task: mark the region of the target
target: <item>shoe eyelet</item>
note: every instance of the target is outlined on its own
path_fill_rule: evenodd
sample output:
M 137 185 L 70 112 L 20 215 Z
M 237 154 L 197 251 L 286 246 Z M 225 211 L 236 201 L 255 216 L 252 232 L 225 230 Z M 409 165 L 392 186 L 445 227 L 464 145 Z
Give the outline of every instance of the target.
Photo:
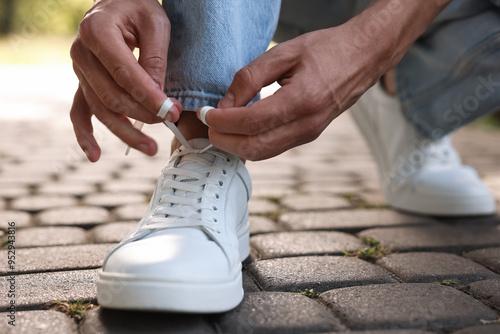
M 226 175 L 227 174 L 226 170 L 222 170 L 223 175 Z
M 215 197 L 217 199 L 221 198 L 220 197 L 219 194 L 216 194 Z
M 226 162 L 230 163 L 232 161 L 230 160 L 232 159 L 228 158 L 227 157 Z
M 214 223 L 216 223 L 218 222 L 218 220 L 214 218 L 213 222 L 214 220 Z
M 216 211 L 218 210 L 218 208 L 214 206 L 213 205 L 213 210 Z
M 219 181 L 219 186 L 223 186 L 224 182 L 223 184 L 223 181 Z

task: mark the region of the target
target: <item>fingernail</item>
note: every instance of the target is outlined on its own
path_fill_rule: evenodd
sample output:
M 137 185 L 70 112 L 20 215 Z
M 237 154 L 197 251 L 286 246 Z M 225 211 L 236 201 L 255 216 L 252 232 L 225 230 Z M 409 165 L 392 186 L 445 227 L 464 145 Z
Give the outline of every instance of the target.
M 87 157 L 88 159 L 90 155 L 90 152 L 85 148 L 84 147 L 83 151 Z
M 166 119 L 167 115 L 170 110 L 174 105 L 170 98 L 167 98 L 163 103 L 158 113 L 157 112 L 157 116 L 163 119 Z M 170 119 L 172 119 L 172 117 L 170 114 Z
M 138 150 L 146 154 L 148 154 L 149 150 L 149 145 L 145 144 L 139 144 L 137 147 Z
M 168 112 L 165 118 L 164 119 L 169 122 L 173 122 L 173 117 L 171 112 Z
M 222 108 L 231 108 L 235 106 L 235 100 L 234 95 L 228 92 L 223 99 L 219 102 L 219 106 Z
M 207 123 L 206 118 L 206 114 L 207 114 L 209 110 L 215 109 L 214 107 L 208 106 L 204 106 L 200 111 L 199 116 L 199 118 L 206 126 L 210 127 Z

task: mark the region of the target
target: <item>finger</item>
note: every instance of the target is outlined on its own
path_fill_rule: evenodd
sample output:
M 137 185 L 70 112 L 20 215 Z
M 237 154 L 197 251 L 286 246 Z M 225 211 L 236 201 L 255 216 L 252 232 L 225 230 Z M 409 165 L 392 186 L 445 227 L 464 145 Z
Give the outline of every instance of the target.
M 143 152 L 144 154 L 152 156 L 156 154 L 158 148 L 156 142 L 151 138 L 147 136 L 133 126 L 127 117 L 109 110 L 101 103 L 97 96 L 87 83 L 83 81 L 80 85 L 87 101 L 90 112 L 94 114 L 109 130 L 129 146 Z
M 252 62 L 238 71 L 235 76 L 223 99 L 217 104 L 221 108 L 228 108 L 245 106 L 259 93 L 262 88 L 269 85 L 283 77 L 295 65 L 288 52 L 280 52 L 280 46 L 278 45 L 257 58 Z
M 75 95 L 70 112 L 70 117 L 76 137 L 77 141 L 81 148 L 85 153 L 89 161 L 94 162 L 98 161 L 101 153 L 100 148 L 93 134 L 93 127 L 91 121 L 92 114 L 90 112 L 81 88 L 79 87 Z
M 212 129 L 209 130 L 209 137 L 212 144 L 219 149 L 235 154 L 244 159 L 252 161 L 267 159 L 282 153 L 292 148 L 312 141 L 317 138 L 324 129 L 331 121 L 330 119 L 324 120 L 321 118 L 313 115 L 295 121 L 288 124 L 254 136 L 220 133 Z
M 110 26 L 106 24 L 105 29 L 102 29 L 106 18 L 99 18 L 100 12 L 92 14 L 95 18 L 82 21 L 80 28 L 80 37 L 85 47 L 91 50 L 94 55 L 96 56 L 112 77 L 114 81 L 147 109 L 151 112 L 156 113 L 166 98 L 165 94 L 161 88 L 163 83 L 155 81 L 142 67 L 135 58 L 124 38 L 124 33 L 119 24 Z M 156 58 L 166 62 L 166 54 L 157 54 Z M 152 57 L 152 51 L 149 51 L 149 57 Z
M 125 116 L 133 118 L 148 124 L 164 121 L 140 104 L 129 94 L 125 90 L 115 83 L 113 79 L 96 57 L 92 53 L 82 48 L 79 52 L 79 59 L 78 63 L 74 63 L 74 70 L 79 80 L 87 82 L 104 106 L 108 109 L 121 114 Z M 86 68 L 92 68 L 92 71 L 83 71 L 86 69 L 79 66 L 79 63 L 85 64 Z
M 211 109 L 205 116 L 206 123 L 217 132 L 247 135 L 256 135 L 278 127 L 288 123 L 306 113 L 309 108 L 310 102 L 305 100 L 296 94 L 297 88 L 291 84 L 282 87 L 273 95 L 262 100 L 258 101 L 247 107 L 242 107 L 222 109 Z M 201 119 L 199 111 L 196 115 Z

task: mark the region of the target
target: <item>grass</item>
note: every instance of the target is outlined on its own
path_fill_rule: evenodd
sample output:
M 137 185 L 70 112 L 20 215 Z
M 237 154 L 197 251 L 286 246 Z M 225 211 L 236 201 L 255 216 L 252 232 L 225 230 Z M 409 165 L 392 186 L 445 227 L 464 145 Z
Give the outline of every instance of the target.
M 449 280 L 444 280 L 440 282 L 439 283 L 446 286 L 454 287 L 457 283 L 452 280 L 448 279 Z
M 499 131 L 500 129 L 500 113 L 497 112 L 496 114 L 493 114 L 485 116 L 477 120 L 473 123 L 473 126 L 480 129 L 480 130 L 495 131 Z
M 55 310 L 62 312 L 74 319 L 78 322 L 82 320 L 86 315 L 87 310 L 88 311 L 98 306 L 93 304 L 92 303 L 80 300 L 81 301 L 69 302 L 53 301 L 49 308 Z
M 385 209 L 389 208 L 389 206 L 385 204 L 381 205 L 372 204 L 366 201 L 356 194 L 346 193 L 347 194 L 342 194 L 341 196 L 348 201 L 351 205 L 352 206 L 357 209 Z
M 343 254 L 346 256 L 356 257 L 360 259 L 373 261 L 386 255 L 391 254 L 391 251 L 387 249 L 377 241 L 372 238 L 362 237 L 362 241 L 371 247 L 365 248 L 360 248 L 353 252 L 343 251 Z
M 312 299 L 316 299 L 319 298 L 319 293 L 314 291 L 314 289 L 302 289 L 304 290 L 292 291 L 293 293 L 297 293 L 305 296 Z

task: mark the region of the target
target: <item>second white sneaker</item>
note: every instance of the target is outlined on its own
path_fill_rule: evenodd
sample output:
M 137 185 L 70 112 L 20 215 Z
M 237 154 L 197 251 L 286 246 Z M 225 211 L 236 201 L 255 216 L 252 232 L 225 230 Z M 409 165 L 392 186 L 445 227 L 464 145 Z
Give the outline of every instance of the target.
M 380 84 L 376 84 L 364 94 L 361 98 L 351 109 L 351 114 L 368 143 L 378 165 L 382 182 L 382 189 L 388 203 L 394 208 L 416 213 L 430 215 L 452 216 L 475 215 L 486 215 L 495 213 L 495 199 L 481 180 L 474 168 L 462 165 L 459 155 L 452 146 L 449 136 L 433 141 L 423 138 L 405 118 L 402 112 L 398 100 L 384 92 Z
M 249 242 L 248 207 L 247 203 L 251 194 L 251 181 L 245 166 L 238 157 L 213 148 L 207 139 L 195 139 L 187 142 L 175 152 L 163 170 L 150 203 L 149 209 L 136 230 L 125 238 L 106 258 L 97 283 L 99 304 L 105 307 L 118 309 L 151 310 L 176 312 L 205 313 L 223 312 L 235 308 L 243 298 L 241 263 L 250 253 Z

